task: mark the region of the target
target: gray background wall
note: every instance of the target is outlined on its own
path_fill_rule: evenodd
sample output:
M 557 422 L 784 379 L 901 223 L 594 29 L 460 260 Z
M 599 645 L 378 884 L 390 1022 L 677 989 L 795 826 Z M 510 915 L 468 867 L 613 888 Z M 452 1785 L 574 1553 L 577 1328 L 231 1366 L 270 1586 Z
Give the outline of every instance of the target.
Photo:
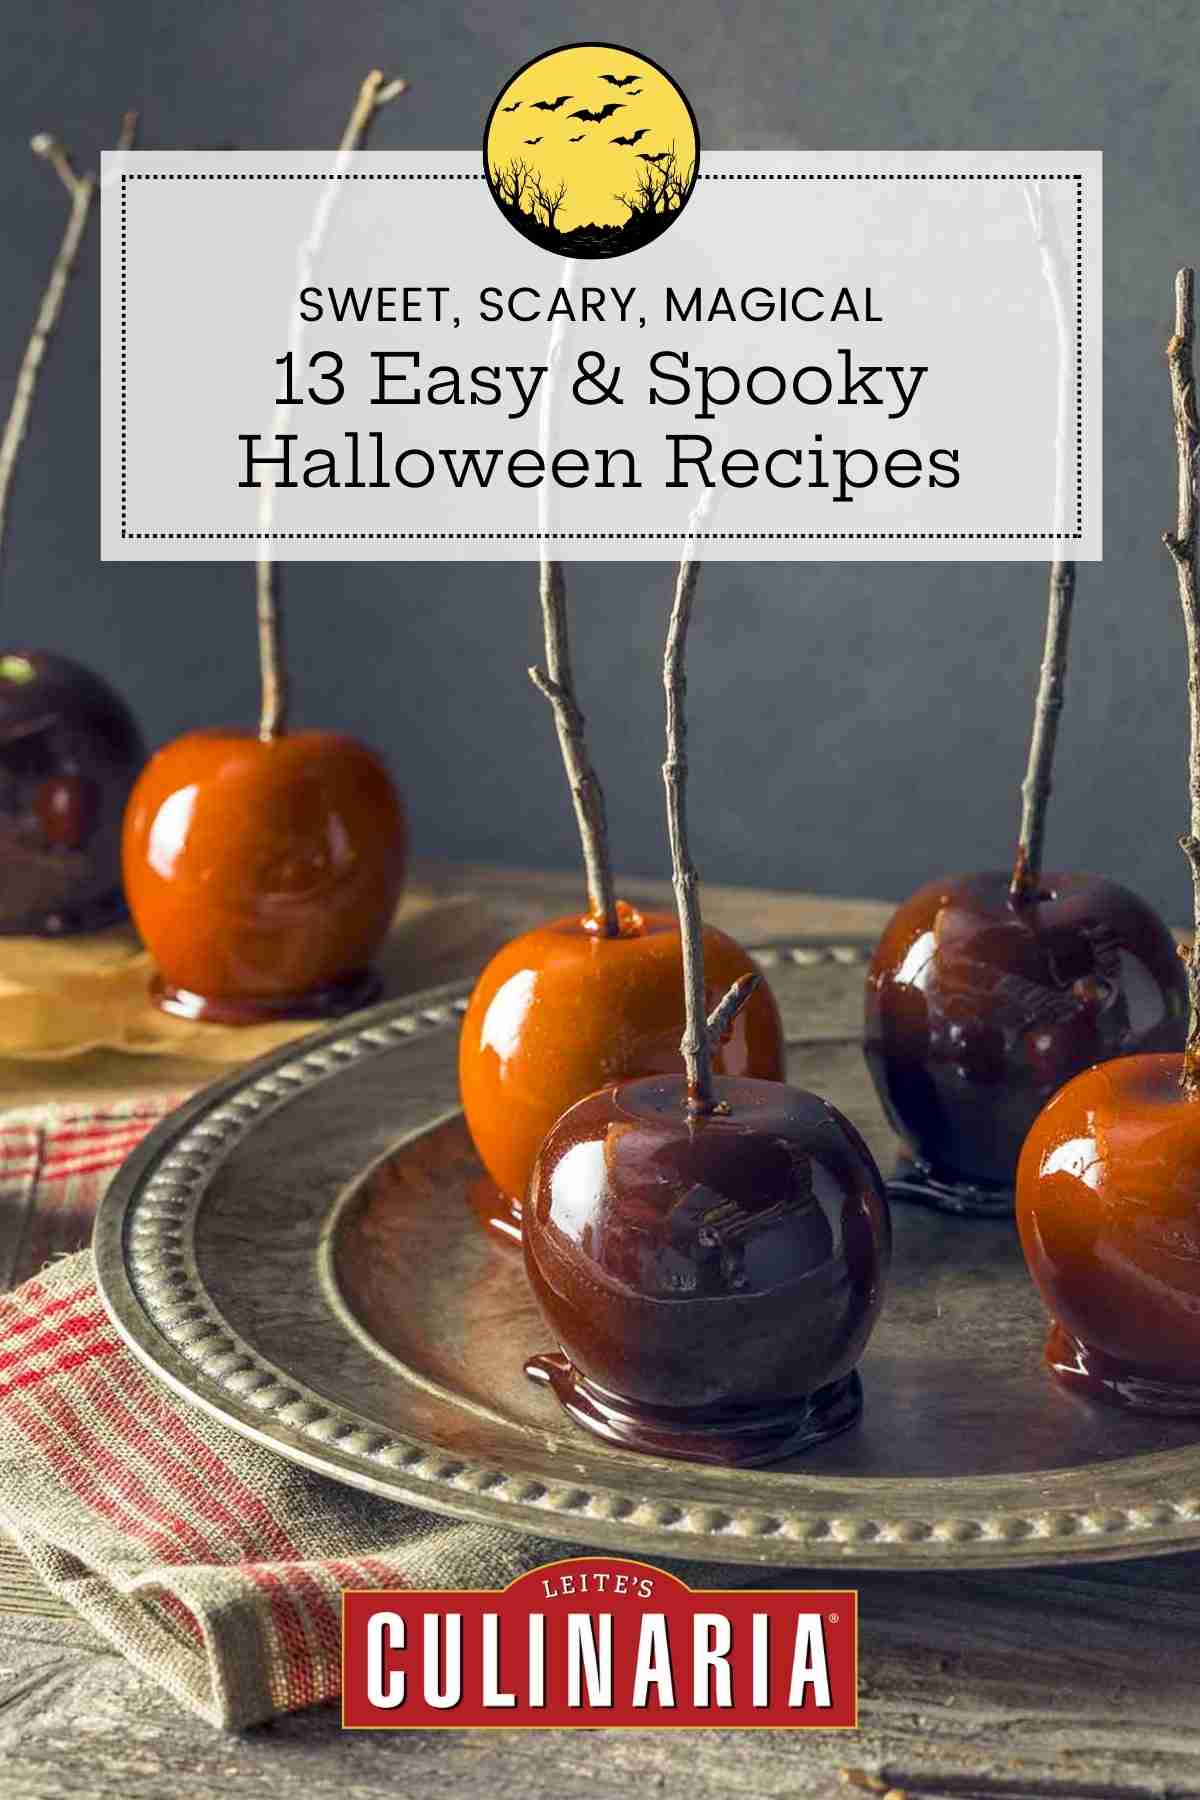
M 637 45 L 667 64 L 691 94 L 708 147 L 1102 148 L 1106 155 L 1106 561 L 1081 569 L 1074 654 L 1050 835 L 1051 863 L 1101 869 L 1138 887 L 1176 920 L 1189 913 L 1186 873 L 1175 839 L 1186 818 L 1184 661 L 1172 572 L 1158 539 L 1172 512 L 1173 451 L 1163 359 L 1174 267 L 1200 256 L 1200 123 L 1196 0 L 877 0 L 571 4 L 560 1 L 206 0 L 206 4 L 8 0 L 0 33 L 0 213 L 3 223 L 0 407 L 4 405 L 63 220 L 63 195 L 26 148 L 33 130 L 56 129 L 84 161 L 111 142 L 123 107 L 140 104 L 147 146 L 318 147 L 336 138 L 359 78 L 373 63 L 409 76 L 414 91 L 379 118 L 376 147 L 471 147 L 493 91 L 525 59 L 555 43 L 591 35 Z M 898 898 L 931 873 L 1003 862 L 1010 854 L 1042 625 L 1045 575 L 1036 565 L 715 567 L 705 587 L 692 660 L 697 857 L 709 878 Z M 409 798 L 417 847 L 428 855 L 564 867 L 574 859 L 573 827 L 547 711 L 522 674 L 537 649 L 533 573 L 515 565 L 295 567 L 286 578 L 300 721 L 352 729 L 384 748 Z M 256 695 L 251 575 L 247 567 L 107 566 L 97 559 L 97 234 L 93 231 L 44 380 L 16 490 L 0 602 L 0 642 L 58 646 L 97 666 L 126 691 L 154 744 L 195 723 L 253 721 Z M 670 573 L 661 565 L 572 571 L 578 669 L 623 868 L 663 872 L 659 659 Z

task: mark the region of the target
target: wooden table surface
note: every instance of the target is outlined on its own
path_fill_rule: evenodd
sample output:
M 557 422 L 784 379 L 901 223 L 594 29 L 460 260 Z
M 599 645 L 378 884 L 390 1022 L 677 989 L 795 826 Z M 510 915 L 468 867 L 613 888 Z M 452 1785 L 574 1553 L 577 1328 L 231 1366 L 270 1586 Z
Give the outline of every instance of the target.
M 521 1796 L 524 1800 L 625 1800 L 639 1792 L 704 1800 L 776 1796 L 805 1800 L 898 1788 L 910 1796 L 1053 1800 L 1200 1795 L 1200 1554 L 1036 1574 L 843 1577 L 860 1590 L 861 1698 L 859 1732 L 485 1731 L 341 1733 L 334 1711 L 317 1709 L 235 1737 L 218 1733 L 185 1713 L 40 1588 L 15 1550 L 0 1554 L 0 1794 L 20 1799 L 200 1800 L 223 1794 L 339 1800 Z M 577 904 L 579 883 L 570 876 L 426 866 L 418 878 L 435 893 L 479 895 L 479 929 L 422 978 L 422 985 L 472 971 L 499 940 L 536 919 Z M 102 1054 L 59 1065 L 0 1065 L 3 1104 L 186 1087 L 213 1078 L 213 1065 Z M 887 904 L 706 887 L 706 915 L 749 942 L 781 937 L 874 934 L 889 914 Z M 629 898 L 670 904 L 666 883 L 633 879 L 621 886 Z

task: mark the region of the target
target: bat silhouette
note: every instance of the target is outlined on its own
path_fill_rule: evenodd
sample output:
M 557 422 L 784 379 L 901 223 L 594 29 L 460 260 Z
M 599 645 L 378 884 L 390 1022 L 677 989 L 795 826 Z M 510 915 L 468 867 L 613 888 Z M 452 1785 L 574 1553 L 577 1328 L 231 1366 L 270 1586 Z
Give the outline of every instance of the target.
M 583 140 L 584 134 L 579 134 L 578 136 L 572 137 L 567 141 L 570 143 L 576 143 Z
M 643 136 L 648 135 L 649 128 L 640 128 L 630 135 L 614 137 L 611 142 L 618 145 L 631 146 L 635 145 Z
M 509 106 L 502 108 L 502 112 L 507 113 L 511 113 L 518 109 L 521 103 L 518 101 Z
M 667 157 L 668 151 L 655 154 L 643 153 L 639 153 L 639 159 L 656 165 L 662 161 Z
M 581 109 L 568 116 L 573 119 L 580 119 L 586 122 L 602 122 L 622 107 L 624 103 L 607 103 L 597 111 Z
M 621 89 L 640 79 L 639 74 L 633 73 L 618 77 L 610 73 L 602 75 L 598 78 Z
M 533 109 L 554 112 L 558 110 L 565 101 L 573 96 L 567 95 L 557 97 L 553 102 L 544 100 L 533 103 Z
M 540 143 L 543 137 L 539 136 L 538 137 L 524 140 L 526 144 L 531 146 Z

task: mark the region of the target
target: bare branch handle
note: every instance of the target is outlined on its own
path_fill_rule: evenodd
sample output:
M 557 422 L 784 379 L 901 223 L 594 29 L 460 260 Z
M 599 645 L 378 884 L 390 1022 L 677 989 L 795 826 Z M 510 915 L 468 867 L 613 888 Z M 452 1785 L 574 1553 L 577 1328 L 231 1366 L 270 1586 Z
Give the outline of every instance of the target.
M 687 820 L 686 691 L 685 650 L 700 566 L 694 555 L 694 536 L 704 502 L 692 516 L 683 556 L 679 564 L 664 657 L 663 678 L 666 701 L 666 758 L 663 767 L 674 888 L 680 926 L 685 1010 L 685 1027 L 680 1047 L 687 1075 L 688 1109 L 693 1116 L 711 1113 L 716 1105 L 712 1071 L 712 1051 L 705 1011 L 705 978 L 698 874 L 691 860 Z
M 707 1018 L 706 1028 L 710 1049 L 715 1055 L 725 1040 L 739 1012 L 762 982 L 762 977 L 757 971 L 743 975 L 734 982 Z
M 1189 992 L 1189 1018 L 1181 1084 L 1188 1098 L 1200 1099 L 1200 596 L 1197 579 L 1197 465 L 1200 454 L 1200 428 L 1197 423 L 1194 362 L 1194 270 L 1185 267 L 1176 276 L 1174 331 L 1167 348 L 1177 454 L 1177 515 L 1175 529 L 1162 535 L 1174 563 L 1188 651 L 1190 829 L 1179 841 L 1192 869 L 1194 934 L 1191 952 L 1185 957 Z
M 569 649 L 564 577 L 561 563 L 542 558 L 539 588 L 548 669 L 530 668 L 530 680 L 552 705 L 560 749 L 568 777 L 584 860 L 590 913 L 606 936 L 619 936 L 620 927 L 609 843 L 606 809 L 602 787 L 588 755 L 585 733 L 585 718 L 575 696 Z
M 32 153 L 48 162 L 58 175 L 71 200 L 68 219 L 19 369 L 9 411 L 0 440 L 0 556 L 3 552 L 10 494 L 18 457 L 25 435 L 39 376 L 52 337 L 60 319 L 68 286 L 75 267 L 88 219 L 96 183 L 94 174 L 77 174 L 67 150 L 52 133 L 41 132 L 31 138 Z M 131 147 L 136 130 L 137 115 L 131 112 L 125 114 L 117 143 L 120 150 Z
M 270 742 L 286 731 L 289 708 L 289 692 L 278 571 L 269 549 L 262 548 L 256 558 L 256 609 L 261 677 L 259 738 Z M 390 81 L 376 68 L 362 82 L 338 146 L 339 157 L 362 148 L 379 108 L 408 90 L 408 82 L 401 77 Z M 299 255 L 298 288 L 306 285 L 323 244 L 340 183 L 340 173 L 336 173 L 320 199 L 311 231 Z M 269 481 L 264 487 L 258 514 L 258 533 L 261 545 L 269 545 L 273 512 L 273 493 Z M 298 360 L 302 331 L 297 322 L 288 348 Z M 289 408 L 276 408 L 275 431 L 286 429 Z
M 1058 350 L 1058 374 L 1055 419 L 1055 483 L 1052 513 L 1057 552 L 1050 568 L 1046 631 L 1026 774 L 1022 787 L 1022 812 L 1010 893 L 1015 901 L 1029 900 L 1040 891 L 1047 808 L 1052 789 L 1052 772 L 1059 725 L 1064 702 L 1071 618 L 1076 579 L 1076 564 L 1060 556 L 1063 541 L 1071 395 L 1071 337 L 1067 297 L 1069 285 L 1050 192 L 1045 184 L 1033 181 L 1026 186 L 1026 200 L 1054 317 Z
M 548 492 L 544 484 L 538 495 L 539 593 L 545 653 L 545 669 L 530 669 L 530 679 L 553 707 L 559 745 L 571 793 L 584 862 L 590 915 L 607 938 L 620 935 L 620 923 L 612 865 L 604 792 L 587 750 L 584 715 L 577 701 L 572 664 L 563 563 L 550 556 L 551 531 Z M 549 461 L 555 397 L 565 340 L 565 320 L 561 313 L 553 323 L 547 354 L 547 372 L 539 405 L 538 444 L 540 453 Z M 575 264 L 568 258 L 561 275 L 564 292 L 571 293 L 575 280 Z

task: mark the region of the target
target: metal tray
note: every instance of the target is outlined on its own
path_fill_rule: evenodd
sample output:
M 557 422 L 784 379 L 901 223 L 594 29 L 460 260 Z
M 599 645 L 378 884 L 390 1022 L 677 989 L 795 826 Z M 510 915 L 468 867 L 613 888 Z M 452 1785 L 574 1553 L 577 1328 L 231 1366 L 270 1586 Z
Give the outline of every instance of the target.
M 196 1096 L 152 1133 L 120 1172 L 99 1211 L 95 1240 L 100 1291 L 117 1327 L 139 1358 L 179 1393 L 245 1435 L 329 1477 L 433 1510 L 623 1552 L 784 1567 L 981 1568 L 1156 1555 L 1200 1543 L 1200 1420 L 1147 1420 L 1093 1405 L 1052 1385 L 1039 1364 L 1045 1324 L 1009 1221 L 962 1220 L 906 1206 L 895 1207 L 896 1253 L 884 1315 L 862 1365 L 866 1405 L 862 1425 L 800 1460 L 763 1471 L 728 1471 L 623 1453 L 581 1433 L 521 1371 L 527 1355 L 550 1344 L 525 1287 L 520 1257 L 483 1237 L 470 1202 L 479 1171 L 456 1102 L 456 1042 L 466 983 L 377 1008 L 269 1056 Z M 801 943 L 760 950 L 785 1016 L 792 1080 L 827 1094 L 857 1122 L 886 1167 L 896 1153 L 863 1067 L 857 1036 L 865 945 Z

